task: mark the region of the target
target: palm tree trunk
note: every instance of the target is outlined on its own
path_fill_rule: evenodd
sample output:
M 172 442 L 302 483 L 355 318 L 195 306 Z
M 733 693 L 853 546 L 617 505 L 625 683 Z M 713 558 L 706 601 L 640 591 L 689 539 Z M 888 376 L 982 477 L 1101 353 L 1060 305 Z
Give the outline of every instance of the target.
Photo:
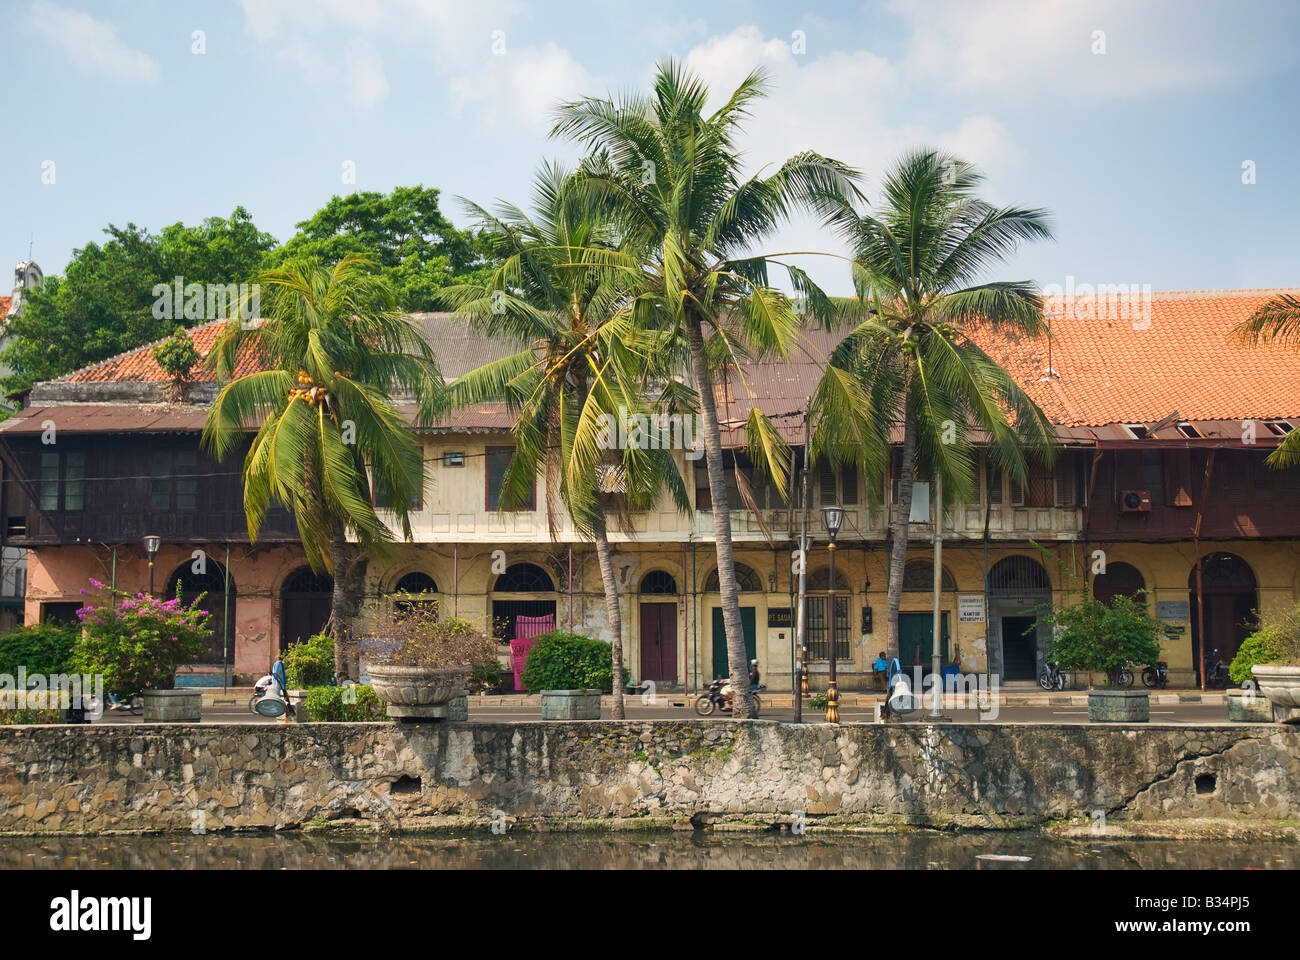
M 348 564 L 348 547 L 345 533 L 341 524 L 336 521 L 334 525 L 334 535 L 332 544 L 333 582 L 329 628 L 334 640 L 334 667 L 337 680 L 341 682 L 347 674 L 344 651 L 350 632 L 350 619 L 347 615 L 346 580 Z
M 623 691 L 622 656 L 622 622 L 612 556 L 604 522 L 598 525 L 594 535 L 597 556 L 607 608 L 607 615 L 612 637 L 613 682 L 612 687 L 612 719 L 621 720 L 625 718 Z
M 904 439 L 900 472 L 898 479 L 899 491 L 891 524 L 892 543 L 887 602 L 887 617 L 888 623 L 887 656 L 893 658 L 899 656 L 899 612 L 908 545 L 911 506 L 913 497 L 913 469 L 917 436 L 912 417 L 904 415 Z
M 715 544 L 729 668 L 733 697 L 733 717 L 748 718 L 753 717 L 753 704 L 748 677 L 748 667 L 735 573 L 729 505 L 726 488 L 716 404 L 707 368 L 701 324 L 697 318 L 689 316 L 686 324 L 693 377 L 701 402 L 707 471 L 715 530 Z

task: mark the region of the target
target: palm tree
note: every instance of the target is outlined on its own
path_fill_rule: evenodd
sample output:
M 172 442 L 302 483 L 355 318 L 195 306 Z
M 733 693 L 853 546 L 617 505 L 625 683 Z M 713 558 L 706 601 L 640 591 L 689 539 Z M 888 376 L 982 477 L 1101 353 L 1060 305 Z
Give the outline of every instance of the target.
M 769 176 L 742 177 L 735 141 L 751 104 L 766 93 L 765 74 L 752 72 L 714 113 L 704 114 L 708 89 L 673 60 L 659 64 L 652 96 L 626 95 L 617 100 L 588 98 L 560 106 L 552 134 L 577 141 L 594 151 L 579 177 L 578 190 L 593 202 L 604 205 L 615 219 L 624 248 L 640 257 L 637 293 L 629 308 L 638 326 L 669 332 L 686 348 L 676 351 L 699 397 L 731 682 L 735 693 L 735 717 L 750 717 L 753 709 L 736 580 L 722 448 L 713 377 L 720 366 L 767 354 L 786 356 L 796 343 L 801 319 L 792 301 L 768 284 L 768 268 L 778 254 L 753 254 L 754 245 L 768 237 L 797 205 L 820 210 L 856 192 L 854 170 L 812 153 L 799 154 Z M 778 453 L 772 426 L 755 410 L 749 420 L 750 447 Z M 826 314 L 830 304 L 801 271 L 787 266 L 794 289 L 809 298 L 816 313 Z M 784 489 L 784 466 L 778 456 L 767 465 L 778 488 Z
M 613 520 L 652 506 L 666 484 L 681 511 L 690 511 L 689 495 L 668 451 L 629 446 L 619 452 L 608 440 L 611 420 L 643 410 L 642 393 L 655 369 L 656 335 L 633 329 L 629 314 L 618 307 L 628 296 L 634 272 L 610 268 L 619 260 L 608 220 L 569 189 L 573 178 L 558 166 L 545 165 L 537 177 L 532 215 L 503 203 L 495 214 L 468 202 L 501 263 L 484 285 L 464 285 L 443 289 L 440 298 L 486 335 L 519 343 L 523 349 L 468 373 L 448 386 L 446 400 L 452 408 L 504 399 L 515 417 L 516 451 L 504 475 L 500 505 L 503 510 L 529 500 L 537 473 L 545 472 L 550 535 L 555 540 L 561 504 L 580 533 L 595 542 L 612 639 L 614 719 L 624 718 L 622 670 L 622 619 L 608 531 Z
M 259 275 L 254 282 L 262 291 L 263 323 L 248 326 L 232 318 L 214 346 L 211 361 L 220 380 L 229 380 L 216 397 L 204 427 L 201 443 L 221 459 L 245 441 L 245 429 L 258 425 L 243 466 L 244 504 L 250 538 L 253 542 L 272 502 L 292 511 L 308 561 L 314 570 L 333 573 L 334 589 L 327 631 L 335 638 L 335 669 L 341 678 L 346 671 L 343 654 L 355 605 L 348 600 L 346 583 L 354 559 L 393 541 L 393 534 L 372 505 L 377 501 L 389 504 L 406 539 L 411 539 L 409 512 L 419 500 L 422 483 L 421 448 L 393 403 L 395 394 L 416 398 L 423 419 L 431 416 L 442 378 L 430 349 L 406 316 L 397 310 L 394 292 L 387 282 L 369 273 L 369 262 L 349 256 L 330 269 L 312 260 L 294 261 Z M 259 370 L 230 380 L 241 360 L 251 354 L 259 358 Z
M 899 420 L 904 434 L 892 520 L 888 597 L 888 649 L 891 657 L 899 654 L 898 617 L 908 545 L 914 471 L 941 479 L 945 500 L 969 499 L 976 490 L 976 434 L 987 445 L 990 461 L 1023 483 L 1026 478 L 1026 453 L 1046 464 L 1054 457 L 1054 432 L 1047 418 L 1011 375 L 974 342 L 977 327 L 1000 335 L 1036 337 L 1046 332 L 1041 298 L 1030 282 L 974 282 L 1024 241 L 1051 238 L 1046 213 L 1037 209 L 993 207 L 974 194 L 983 177 L 965 162 L 929 149 L 905 154 L 882 182 L 882 207 L 874 214 L 860 214 L 846 206 L 828 216 L 828 223 L 851 244 L 857 297 L 844 311 L 856 324 L 834 351 L 813 400 L 812 411 L 817 427 L 813 450 L 839 460 L 854 450 L 885 446 Z
M 1270 341 L 1289 347 L 1300 349 L 1300 297 L 1293 295 L 1281 295 L 1269 300 L 1246 320 L 1233 329 L 1233 334 L 1239 341 L 1253 346 Z M 1293 430 L 1264 461 L 1271 467 L 1281 469 L 1300 464 L 1300 431 Z

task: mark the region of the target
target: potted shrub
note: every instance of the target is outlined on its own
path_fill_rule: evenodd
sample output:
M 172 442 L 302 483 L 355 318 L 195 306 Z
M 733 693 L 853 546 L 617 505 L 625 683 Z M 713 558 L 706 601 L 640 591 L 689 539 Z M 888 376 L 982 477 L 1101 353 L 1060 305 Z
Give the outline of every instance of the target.
M 543 720 L 593 720 L 601 717 L 601 693 L 611 692 L 613 679 L 611 644 L 568 631 L 554 631 L 540 636 L 529 652 L 522 680 L 528 689 L 541 691 L 541 714 Z
M 290 644 L 283 655 L 288 688 L 285 692 L 297 720 L 302 721 L 307 718 L 303 705 L 311 688 L 332 686 L 334 679 L 334 643 L 332 637 L 324 633 L 311 636 L 307 641 Z
M 1080 589 L 1074 593 L 1074 602 L 1055 611 L 1040 621 L 1052 625 L 1053 636 L 1046 657 L 1070 672 L 1086 671 L 1106 676 L 1107 688 L 1088 690 L 1089 720 L 1095 722 L 1148 722 L 1150 713 L 1148 691 L 1121 688 L 1116 681 L 1120 671 L 1132 664 L 1155 663 L 1160 657 L 1160 625 L 1149 613 L 1145 604 L 1121 595 L 1113 598 L 1111 607 Z
M 1285 722 L 1300 722 L 1300 604 L 1278 617 L 1262 617 L 1259 628 L 1243 642 L 1229 668 L 1231 678 L 1246 689 L 1229 692 L 1229 715 L 1233 720 L 1232 711 L 1235 701 L 1239 711 L 1247 707 L 1255 708 L 1252 716 L 1241 718 L 1267 721 L 1275 719 Z M 1271 709 L 1258 702 L 1264 699 Z M 1262 698 L 1254 693 L 1256 686 Z
M 144 722 L 186 721 L 195 723 L 201 719 L 202 691 L 198 688 L 174 689 L 177 666 L 197 659 L 210 635 L 209 612 L 199 608 L 203 594 L 186 606 L 179 597 L 164 601 L 143 593 L 132 595 L 106 590 L 98 580 L 89 581 L 101 595 L 76 611 L 83 631 L 72 654 L 69 666 L 80 673 L 103 675 L 104 688 L 122 699 L 142 696 Z
M 451 715 L 451 701 L 464 697 L 473 669 L 496 662 L 495 644 L 469 621 L 462 618 L 439 620 L 436 608 L 430 605 L 417 604 L 397 615 L 382 631 L 372 635 L 362 649 L 368 675 L 375 693 L 388 704 L 387 712 L 390 717 L 403 720 L 446 719 Z

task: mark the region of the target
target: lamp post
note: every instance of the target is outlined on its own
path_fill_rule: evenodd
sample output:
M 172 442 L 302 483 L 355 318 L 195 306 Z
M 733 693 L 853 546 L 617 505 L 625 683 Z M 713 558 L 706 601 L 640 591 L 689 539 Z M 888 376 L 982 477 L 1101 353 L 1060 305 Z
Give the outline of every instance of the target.
M 151 598 L 154 594 L 154 559 L 161 545 L 161 537 L 154 535 L 146 535 L 143 539 L 143 544 L 148 557 L 149 573 L 149 591 Z
M 844 509 L 837 505 L 824 507 L 822 511 L 824 524 L 828 537 L 829 568 L 828 573 L 828 601 L 827 628 L 829 663 L 827 697 L 826 721 L 830 723 L 839 723 L 836 664 L 836 641 L 835 634 L 836 604 L 834 568 L 836 544 L 836 538 L 843 521 Z

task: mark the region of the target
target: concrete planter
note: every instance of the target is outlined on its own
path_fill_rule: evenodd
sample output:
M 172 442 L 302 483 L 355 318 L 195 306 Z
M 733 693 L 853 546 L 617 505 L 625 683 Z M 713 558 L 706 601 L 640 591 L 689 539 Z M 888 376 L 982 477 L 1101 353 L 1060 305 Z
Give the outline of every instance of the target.
M 1141 723 L 1148 722 L 1150 716 L 1148 690 L 1114 689 L 1102 689 L 1088 691 L 1089 721 L 1096 722 Z
M 465 696 L 465 687 L 470 671 L 468 667 L 441 668 L 379 664 L 367 664 L 367 671 L 376 694 L 388 703 L 387 714 L 396 719 L 449 719 L 451 701 Z
M 601 691 L 593 689 L 586 690 L 542 690 L 541 695 L 541 716 L 543 720 L 599 720 L 601 716 Z
M 1273 722 L 1273 708 L 1268 698 L 1254 691 L 1239 689 L 1229 689 L 1227 695 L 1228 717 L 1230 721 L 1241 722 Z
M 1275 664 L 1259 664 L 1252 666 L 1251 671 L 1259 687 L 1260 692 L 1270 701 L 1274 709 L 1274 718 L 1282 722 L 1300 723 L 1300 666 L 1291 666 Z
M 290 715 L 292 719 L 298 722 L 306 722 L 307 718 L 305 707 L 305 701 L 308 691 L 305 689 L 291 689 L 286 692 L 286 697 L 290 707 Z
M 143 703 L 142 722 L 199 722 L 201 718 L 202 694 L 201 688 L 180 688 L 167 690 L 144 690 L 141 695 Z
M 451 700 L 448 706 L 449 714 L 447 719 L 457 722 L 468 722 L 468 701 L 466 696 L 461 696 Z

